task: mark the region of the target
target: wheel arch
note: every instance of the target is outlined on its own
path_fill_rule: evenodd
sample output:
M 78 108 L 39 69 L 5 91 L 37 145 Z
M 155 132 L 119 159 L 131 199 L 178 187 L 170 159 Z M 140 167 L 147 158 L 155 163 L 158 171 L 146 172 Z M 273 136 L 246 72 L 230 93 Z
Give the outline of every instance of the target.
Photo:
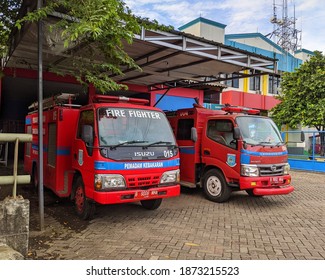
M 72 185 L 71 193 L 70 196 L 71 200 L 74 200 L 76 185 L 77 184 L 75 184 L 78 178 L 81 177 L 83 180 L 81 172 L 78 170 L 76 170 L 73 176 Z
M 33 175 L 35 168 L 38 172 L 38 162 L 35 160 L 33 160 L 32 163 L 31 174 Z
M 204 187 L 203 186 L 203 180 L 206 173 L 211 170 L 216 170 L 220 172 L 223 176 L 224 178 L 228 185 L 228 183 L 227 178 L 224 173 L 222 169 L 216 166 L 212 165 L 206 165 L 202 170 L 200 176 L 200 188 Z
M 39 173 L 38 166 L 38 162 L 35 160 L 33 160 L 31 166 L 30 174 L 31 176 L 31 181 L 32 185 L 36 188 L 38 188 L 38 171 Z
M 223 171 L 218 168 L 211 168 L 207 169 L 202 178 L 201 184 L 202 186 L 203 192 L 206 198 L 211 201 L 215 202 L 222 203 L 229 200 L 231 194 L 231 190 L 226 180 Z

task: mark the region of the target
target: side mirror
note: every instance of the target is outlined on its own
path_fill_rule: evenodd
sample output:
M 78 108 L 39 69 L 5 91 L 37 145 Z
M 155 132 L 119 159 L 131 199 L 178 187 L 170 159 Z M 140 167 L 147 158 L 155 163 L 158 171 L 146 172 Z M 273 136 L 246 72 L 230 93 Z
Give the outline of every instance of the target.
M 233 137 L 235 140 L 239 140 L 240 138 L 241 133 L 240 132 L 240 128 L 238 127 L 234 127 Z
M 81 137 L 84 142 L 89 146 L 92 146 L 93 144 L 94 139 L 93 138 L 93 127 L 90 125 L 83 125 L 82 128 L 82 133 Z
M 305 135 L 303 131 L 301 131 L 301 142 L 304 142 L 305 140 Z
M 198 137 L 197 134 L 197 129 L 194 127 L 192 127 L 191 130 L 191 140 L 194 142 L 196 142 Z

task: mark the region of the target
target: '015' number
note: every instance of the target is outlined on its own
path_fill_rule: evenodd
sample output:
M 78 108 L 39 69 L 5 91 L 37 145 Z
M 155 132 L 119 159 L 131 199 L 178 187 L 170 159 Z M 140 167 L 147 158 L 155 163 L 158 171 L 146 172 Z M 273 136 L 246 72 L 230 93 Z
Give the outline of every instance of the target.
M 165 150 L 164 153 L 164 157 L 168 158 L 173 157 L 173 151 L 171 150 Z

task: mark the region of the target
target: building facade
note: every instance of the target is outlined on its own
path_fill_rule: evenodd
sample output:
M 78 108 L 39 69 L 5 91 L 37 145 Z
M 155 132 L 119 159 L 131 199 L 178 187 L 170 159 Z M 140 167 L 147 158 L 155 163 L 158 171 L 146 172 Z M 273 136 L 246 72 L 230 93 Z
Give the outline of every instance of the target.
M 200 17 L 180 27 L 179 30 L 200 37 L 243 50 L 269 57 L 277 60 L 278 69 L 278 73 L 274 75 L 259 75 L 258 71 L 243 70 L 243 74 L 254 75 L 250 77 L 237 79 L 238 73 L 227 74 L 219 73 L 219 76 L 226 79 L 223 83 L 227 88 L 220 93 L 220 97 L 214 99 L 219 100 L 220 104 L 224 104 L 228 103 L 232 105 L 250 107 L 258 109 L 265 113 L 271 109 L 279 102 L 276 97 L 279 93 L 279 88 L 282 72 L 292 72 L 313 54 L 312 52 L 304 49 L 298 51 L 293 55 L 285 51 L 279 46 L 260 33 L 225 34 L 226 25 Z

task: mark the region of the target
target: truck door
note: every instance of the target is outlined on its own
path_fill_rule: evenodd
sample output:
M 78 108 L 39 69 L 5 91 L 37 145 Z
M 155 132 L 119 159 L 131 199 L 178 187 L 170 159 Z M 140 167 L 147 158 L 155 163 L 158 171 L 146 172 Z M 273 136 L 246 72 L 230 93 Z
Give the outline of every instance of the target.
M 94 123 L 94 110 L 85 110 L 80 112 L 76 136 L 75 145 L 73 145 L 73 167 L 78 170 L 80 170 L 84 181 L 85 187 L 86 196 L 90 196 L 93 189 L 90 187 L 93 187 L 94 161 L 93 154 L 95 151 L 93 147 L 95 143 L 86 143 L 82 138 L 82 132 L 85 126 L 91 127 L 93 133 L 95 128 Z M 94 139 L 94 132 L 91 138 Z
M 228 179 L 238 179 L 240 170 L 240 154 L 237 143 L 233 136 L 234 129 L 234 125 L 231 119 L 210 119 L 207 123 L 206 129 L 204 133 L 205 135 L 202 140 L 202 150 L 203 162 L 207 165 L 212 165 L 220 168 Z
M 181 184 L 190 187 L 196 187 L 196 178 L 195 174 L 196 158 L 196 143 L 191 140 L 191 130 L 194 125 L 194 119 L 192 115 L 191 118 L 187 118 L 179 119 L 177 125 L 177 129 L 176 134 L 177 142 L 179 146 L 180 156 L 180 168 Z

